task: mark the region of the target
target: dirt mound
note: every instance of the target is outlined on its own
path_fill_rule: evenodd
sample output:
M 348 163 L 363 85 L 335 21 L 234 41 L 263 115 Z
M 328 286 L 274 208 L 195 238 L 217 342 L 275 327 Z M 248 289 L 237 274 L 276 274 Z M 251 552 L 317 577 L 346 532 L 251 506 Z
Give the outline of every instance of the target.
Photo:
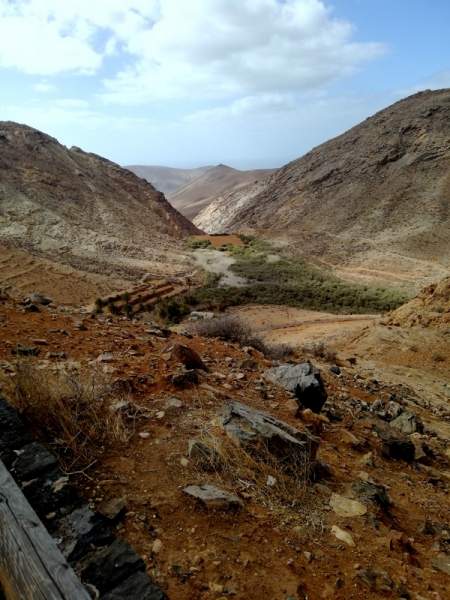
M 404 326 L 415 326 L 415 325 L 450 328 L 450 276 L 438 283 L 432 284 L 419 293 L 417 297 L 394 311 L 390 316 L 389 323 Z
M 414 281 L 405 281 L 405 275 L 416 275 L 418 285 L 444 277 L 450 266 L 450 217 L 449 206 L 450 184 L 449 168 L 450 154 L 450 90 L 423 92 L 402 100 L 371 117 L 342 135 L 325 143 L 277 171 L 264 182 L 221 197 L 209 205 L 195 220 L 198 226 L 209 232 L 253 230 L 281 240 L 297 253 L 327 261 L 340 267 L 361 268 L 376 272 L 378 279 L 384 270 L 391 283 L 395 280 L 414 287 Z
M 0 242 L 11 248 L 25 250 L 36 256 L 83 271 L 103 275 L 130 278 L 148 271 L 172 273 L 186 267 L 187 260 L 178 241 L 189 234 L 197 232 L 196 228 L 173 208 L 161 193 L 129 171 L 97 155 L 84 152 L 77 148 L 68 149 L 49 136 L 27 126 L 9 122 L 0 122 Z

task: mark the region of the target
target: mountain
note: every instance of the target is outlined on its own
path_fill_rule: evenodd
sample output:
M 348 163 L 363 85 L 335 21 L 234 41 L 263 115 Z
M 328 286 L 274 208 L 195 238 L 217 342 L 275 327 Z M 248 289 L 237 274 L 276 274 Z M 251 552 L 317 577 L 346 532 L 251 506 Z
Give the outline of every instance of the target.
M 78 279 L 84 280 L 87 272 L 103 278 L 110 278 L 112 286 L 114 278 L 133 278 L 147 271 L 172 273 L 186 267 L 187 259 L 180 243 L 183 237 L 196 231 L 195 227 L 169 204 L 163 195 L 151 185 L 128 170 L 99 156 L 74 148 L 68 149 L 53 138 L 28 126 L 10 122 L 0 122 L 0 244 L 15 251 L 25 251 L 54 268 L 63 265 L 78 273 Z M 0 286 L 13 283 L 19 287 L 24 283 L 19 276 L 12 275 L 7 271 L 0 271 Z M 35 277 L 30 285 L 42 284 L 42 278 Z
M 243 171 L 232 168 L 222 164 L 206 169 L 201 175 L 200 175 L 169 195 L 168 198 L 173 206 L 189 219 L 193 219 L 201 211 L 213 201 L 220 201 L 223 197 L 224 193 L 237 192 L 249 184 L 255 184 L 265 178 L 273 172 L 273 170 L 265 169 Z
M 450 89 L 420 92 L 398 102 L 374 115 L 345 133 L 317 147 L 301 158 L 290 163 L 278 170 L 264 182 L 222 195 L 203 210 L 195 219 L 196 225 L 209 232 L 230 231 L 255 231 L 288 244 L 291 251 L 335 267 L 346 277 L 366 281 L 376 280 L 416 287 L 423 282 L 441 278 L 448 274 L 450 261 Z
M 200 176 L 212 167 L 208 166 L 190 169 L 181 169 L 162 166 L 132 165 L 125 167 L 140 177 L 145 179 L 153 185 L 157 189 L 167 195 L 174 192 L 194 179 Z

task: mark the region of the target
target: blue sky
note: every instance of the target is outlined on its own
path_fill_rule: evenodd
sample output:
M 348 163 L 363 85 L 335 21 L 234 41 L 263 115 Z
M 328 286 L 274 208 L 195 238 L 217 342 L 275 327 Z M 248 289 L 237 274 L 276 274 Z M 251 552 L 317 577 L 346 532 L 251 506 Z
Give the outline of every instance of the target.
M 278 166 L 296 157 L 398 99 L 421 89 L 450 87 L 450 1 L 441 0 L 188 0 L 0 0 L 0 120 L 15 120 L 44 130 L 68 146 L 75 145 L 122 163 L 161 164 L 186 167 L 223 162 L 239 168 Z

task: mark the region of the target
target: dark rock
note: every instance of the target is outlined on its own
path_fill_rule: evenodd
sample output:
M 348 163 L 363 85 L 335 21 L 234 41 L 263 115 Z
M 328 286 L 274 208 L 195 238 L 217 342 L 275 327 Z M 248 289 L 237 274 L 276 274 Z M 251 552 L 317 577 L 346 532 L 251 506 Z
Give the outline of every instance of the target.
M 197 499 L 208 508 L 223 510 L 235 510 L 241 508 L 243 505 L 242 501 L 235 495 L 231 493 L 216 487 L 217 486 L 206 484 L 200 485 L 190 485 L 183 489 L 183 492 Z
M 38 515 L 45 523 L 48 529 L 51 530 L 58 524 L 54 520 L 66 514 L 81 504 L 81 499 L 69 481 L 68 477 L 63 477 L 58 469 L 54 469 L 50 473 L 46 473 L 26 483 L 23 487 L 23 493 Z M 46 518 L 49 514 L 53 515 L 52 519 Z
M 411 440 L 403 434 L 389 426 L 385 426 L 383 427 L 377 427 L 378 434 L 382 441 L 382 454 L 387 458 L 398 460 L 403 460 L 407 462 L 412 462 L 415 458 L 415 447 Z
M 16 347 L 11 349 L 11 353 L 14 355 L 21 356 L 37 356 L 40 352 L 40 348 L 33 346 L 27 346 L 17 345 Z
M 188 370 L 193 369 L 200 369 L 206 371 L 208 370 L 206 366 L 201 358 L 197 352 L 190 347 L 178 343 L 174 344 L 170 351 L 171 358 L 177 361 L 182 363 Z
M 368 481 L 360 480 L 352 485 L 353 490 L 357 495 L 361 499 L 372 502 L 385 511 L 388 510 L 392 503 L 386 489 L 383 485 Z
M 37 293 L 32 293 L 29 297 L 24 300 L 24 303 L 27 304 L 41 305 L 46 306 L 52 303 L 51 299 L 41 294 Z
M 24 309 L 27 312 L 31 312 L 35 313 L 36 312 L 40 312 L 40 310 L 38 306 L 34 304 L 27 304 Z
M 144 562 L 131 547 L 129 544 L 117 538 L 110 546 L 98 551 L 88 562 L 82 570 L 82 581 L 94 586 L 102 594 L 109 592 L 137 572 L 146 570 Z
M 167 596 L 150 578 L 145 572 L 139 571 L 128 578 L 113 590 L 102 597 L 102 600 L 167 600 Z
M 53 469 L 57 466 L 57 458 L 52 454 L 42 445 L 36 442 L 32 442 L 24 447 L 12 465 L 12 469 L 14 477 L 22 482 L 30 480 L 40 475 Z
M 341 370 L 339 366 L 334 365 L 330 367 L 330 372 L 336 375 L 340 375 L 341 374 Z
M 106 518 L 99 514 L 93 512 L 86 504 L 72 512 L 59 522 L 58 533 L 62 540 L 60 545 L 60 549 L 69 562 L 77 561 L 87 554 L 94 547 L 98 547 L 105 546 L 114 540 L 114 533 Z
M 273 368 L 266 371 L 265 376 L 271 381 L 283 387 L 295 395 L 300 408 L 310 408 L 314 413 L 319 413 L 327 399 L 327 394 L 319 371 L 309 363 L 302 363 L 297 365 L 285 364 Z
M 357 572 L 357 576 L 363 583 L 367 585 L 371 591 L 380 593 L 385 592 L 390 592 L 394 589 L 394 584 L 392 580 L 389 576 L 385 571 L 369 568 L 367 569 L 363 569 Z
M 233 402 L 226 407 L 222 423 L 226 433 L 248 452 L 254 456 L 264 458 L 267 452 L 276 457 L 283 468 L 299 471 L 307 468 L 314 461 L 318 446 L 319 440 L 307 430 L 299 430 L 265 412 L 256 410 L 238 402 Z
M 197 372 L 194 368 L 190 370 L 182 370 L 170 376 L 170 382 L 175 386 L 179 388 L 183 388 L 198 384 L 199 382 L 199 377 Z
M 5 464 L 8 469 L 17 457 L 14 451 L 28 444 L 32 441 L 31 437 L 25 428 L 16 410 L 7 403 L 4 399 L 0 398 L 0 458 Z

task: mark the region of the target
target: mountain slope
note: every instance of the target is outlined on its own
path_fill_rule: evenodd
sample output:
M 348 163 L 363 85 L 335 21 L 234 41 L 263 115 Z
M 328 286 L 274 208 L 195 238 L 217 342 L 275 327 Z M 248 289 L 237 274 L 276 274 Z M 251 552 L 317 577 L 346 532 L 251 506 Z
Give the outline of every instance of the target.
M 200 176 L 212 167 L 208 166 L 190 169 L 181 169 L 162 166 L 140 165 L 131 165 L 125 167 L 135 174 L 151 183 L 156 189 L 166 194 L 171 194 L 194 179 Z
M 264 179 L 274 171 L 266 169 L 243 171 L 221 164 L 207 170 L 199 176 L 185 184 L 185 185 L 169 195 L 168 198 L 172 205 L 189 219 L 192 219 L 213 201 L 220 201 L 224 193 L 237 192 L 249 184 L 254 184 Z
M 129 171 L 97 155 L 84 152 L 77 148 L 68 149 L 49 136 L 30 127 L 10 122 L 0 122 L 0 242 L 8 246 L 26 250 L 36 256 L 80 270 L 116 277 L 133 277 L 147 271 L 174 272 L 187 263 L 179 240 L 196 231 L 195 227 L 174 209 L 161 193 Z
M 343 266 L 349 276 L 364 278 L 364 268 L 368 279 L 372 277 L 415 284 L 445 276 L 450 266 L 450 90 L 421 92 L 394 104 L 336 138 L 325 143 L 275 172 L 263 185 L 250 186 L 237 193 L 232 192 L 208 206 L 195 220 L 196 225 L 208 232 L 253 230 L 289 241 L 293 251 L 331 264 Z

